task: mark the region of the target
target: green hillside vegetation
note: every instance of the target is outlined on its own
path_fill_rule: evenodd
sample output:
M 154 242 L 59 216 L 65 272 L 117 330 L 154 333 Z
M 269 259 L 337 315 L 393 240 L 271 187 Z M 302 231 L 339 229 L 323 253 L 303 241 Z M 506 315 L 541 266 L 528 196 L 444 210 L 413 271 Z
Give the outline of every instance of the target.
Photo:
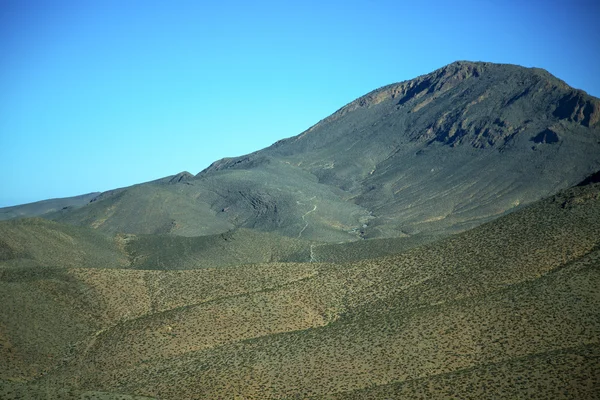
M 0 268 L 0 358 L 7 360 L 0 372 L 0 398 L 16 392 L 23 398 L 34 398 L 41 388 L 64 398 L 80 398 L 84 392 L 117 393 L 167 399 L 204 398 L 452 398 L 593 398 L 600 390 L 597 371 L 600 367 L 600 184 L 573 188 L 466 232 L 409 249 L 399 254 L 344 263 L 273 263 L 187 270 L 154 270 L 79 268 Z

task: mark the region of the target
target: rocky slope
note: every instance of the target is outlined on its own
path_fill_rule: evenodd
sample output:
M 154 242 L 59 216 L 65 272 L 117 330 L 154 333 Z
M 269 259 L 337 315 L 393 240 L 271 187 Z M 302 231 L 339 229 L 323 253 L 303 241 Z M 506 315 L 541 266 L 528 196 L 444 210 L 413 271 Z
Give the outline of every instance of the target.
M 600 168 L 600 100 L 570 87 L 544 70 L 510 65 L 473 62 L 456 62 L 424 76 L 378 89 L 352 102 L 297 136 L 282 140 L 267 148 L 245 156 L 219 160 L 194 177 L 186 172 L 152 182 L 103 193 L 84 207 L 59 210 L 44 217 L 72 224 L 89 226 L 107 233 L 160 234 L 195 236 L 221 233 L 236 228 L 246 228 L 278 233 L 290 237 L 327 242 L 354 241 L 363 238 L 389 238 L 428 234 L 442 235 L 470 228 L 577 183 Z
M 268 148 L 246 156 L 218 161 L 197 176 L 201 178 L 213 175 L 218 171 L 244 170 L 253 171 L 274 160 L 295 166 L 316 176 L 320 183 L 342 189 L 350 202 L 368 211 L 372 219 L 364 233 L 366 237 L 391 236 L 426 231 L 464 229 L 577 183 L 600 167 L 600 101 L 570 87 L 543 70 L 486 63 L 457 62 L 418 78 L 378 89 L 352 102 L 298 136 L 283 140 Z

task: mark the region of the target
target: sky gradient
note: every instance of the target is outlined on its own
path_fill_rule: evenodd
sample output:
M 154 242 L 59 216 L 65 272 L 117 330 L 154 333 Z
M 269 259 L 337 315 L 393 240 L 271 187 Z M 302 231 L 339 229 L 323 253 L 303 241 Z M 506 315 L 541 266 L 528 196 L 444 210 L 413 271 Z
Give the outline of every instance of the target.
M 0 3 L 0 207 L 121 187 L 187 171 L 196 174 L 217 159 L 245 154 L 265 147 L 278 140 L 298 134 L 356 98 L 383 85 L 410 79 L 457 60 L 502 62 L 543 68 L 569 84 L 600 98 L 600 1 L 443 1 L 254 1 L 35 1 L 4 1 Z

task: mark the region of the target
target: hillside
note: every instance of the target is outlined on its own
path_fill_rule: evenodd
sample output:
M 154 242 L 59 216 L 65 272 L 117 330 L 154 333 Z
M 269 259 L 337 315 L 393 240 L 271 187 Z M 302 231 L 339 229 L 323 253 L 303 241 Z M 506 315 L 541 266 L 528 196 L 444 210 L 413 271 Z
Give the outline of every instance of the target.
M 64 198 L 45 200 L 37 202 L 9 207 L 0 208 L 0 221 L 17 218 L 30 217 L 34 217 L 69 208 L 76 208 L 86 205 L 91 200 L 100 194 L 99 192 L 95 192 L 79 196 Z
M 435 237 L 422 236 L 388 239 L 374 239 L 351 243 L 334 244 L 315 242 L 242 228 L 215 235 L 188 237 L 172 235 L 121 234 L 109 235 L 87 227 L 78 227 L 37 218 L 25 218 L 12 221 L 0 221 L 0 267 L 27 267 L 34 271 L 38 268 L 55 267 L 116 268 L 152 270 L 184 270 L 204 268 L 225 267 L 274 262 L 344 262 L 398 253 L 421 244 L 433 241 Z
M 28 269 L 0 268 L 0 327 L 4 365 L 0 377 L 3 398 L 34 398 L 42 390 L 69 398 L 108 392 L 165 399 L 206 398 L 382 398 L 394 397 L 425 398 L 592 398 L 598 391 L 600 320 L 600 184 L 572 188 L 472 230 L 390 256 L 342 264 L 261 264 L 242 267 L 196 269 L 184 271 L 72 268 Z
M 258 171 L 233 171 L 199 180 L 176 182 L 154 182 L 105 193 L 85 207 L 77 210 L 65 210 L 45 216 L 57 221 L 71 224 L 89 226 L 107 233 L 162 234 L 171 234 L 190 237 L 222 233 L 235 228 L 245 228 L 276 232 L 290 237 L 332 242 L 355 240 L 359 238 L 358 228 L 368 220 L 368 213 L 359 207 L 348 203 L 339 189 L 318 183 L 315 177 L 310 174 L 282 163 L 269 165 Z
M 64 223 L 91 227 L 105 233 L 164 234 L 192 237 L 217 234 L 240 228 L 276 233 L 289 237 L 329 243 L 351 242 L 367 238 L 396 238 L 417 235 L 445 235 L 466 230 L 576 184 L 600 168 L 600 100 L 570 87 L 544 70 L 511 65 L 464 61 L 451 64 L 425 75 L 378 89 L 352 102 L 297 136 L 282 140 L 265 149 L 244 156 L 219 160 L 195 176 L 186 172 L 143 184 L 106 192 L 95 197 L 84 207 L 65 208 L 43 216 Z
M 510 65 L 460 61 L 408 81 L 385 86 L 355 100 L 302 133 L 245 156 L 221 159 L 196 175 L 185 172 L 148 182 L 100 193 L 0 209 L 0 235 L 0 399 L 256 399 L 487 398 L 592 399 L 600 392 L 600 182 L 600 100 L 572 88 L 544 70 Z
M 0 266 L 57 267 L 80 267 L 95 268 L 126 267 L 129 263 L 119 240 L 91 229 L 61 224 L 39 218 L 27 218 L 0 222 Z
M 257 171 L 265 164 L 280 162 L 288 163 L 314 175 L 320 183 L 342 189 L 350 202 L 368 211 L 370 218 L 367 226 L 360 229 L 362 237 L 394 237 L 422 232 L 449 232 L 466 229 L 577 183 L 600 167 L 600 101 L 572 88 L 543 70 L 488 63 L 456 62 L 424 76 L 378 89 L 352 102 L 298 136 L 280 141 L 268 148 L 249 155 L 216 162 L 197 176 L 201 178 L 232 170 Z
M 264 233 L 242 228 L 222 234 L 196 237 L 187 237 L 164 235 L 140 235 L 133 237 L 128 237 L 125 249 L 130 259 L 132 268 L 161 270 L 174 269 L 193 269 L 273 262 L 310 262 L 311 243 L 268 233 Z

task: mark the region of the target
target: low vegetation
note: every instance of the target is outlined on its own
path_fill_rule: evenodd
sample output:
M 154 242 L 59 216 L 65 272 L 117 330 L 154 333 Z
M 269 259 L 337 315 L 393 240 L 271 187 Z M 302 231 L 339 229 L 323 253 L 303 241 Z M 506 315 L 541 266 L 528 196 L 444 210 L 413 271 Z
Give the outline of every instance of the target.
M 424 76 L 378 89 L 350 103 L 301 134 L 245 156 L 219 160 L 195 176 L 188 172 L 107 192 L 0 209 L 0 231 L 0 399 L 258 399 L 487 398 L 592 399 L 600 394 L 600 215 L 600 100 L 570 87 L 543 70 L 487 63 L 456 62 Z
M 0 267 L 0 381 L 0 398 L 130 399 L 139 398 L 181 399 L 206 398 L 302 398 L 327 399 L 410 398 L 591 398 L 600 390 L 598 377 L 600 342 L 600 184 L 576 187 L 463 233 L 433 241 L 416 239 L 416 245 L 387 256 L 337 262 L 264 262 L 244 265 L 202 264 L 200 255 L 210 255 L 210 246 L 220 246 L 222 238 L 183 238 L 189 242 L 162 242 L 161 237 L 103 236 L 95 232 L 69 246 L 58 246 L 75 228 L 37 220 L 24 220 L 0 226 L 11 235 L 24 229 L 45 231 L 38 244 L 40 253 L 21 251 L 3 235 L 3 257 Z M 265 240 L 264 254 L 302 254 L 316 243 L 282 238 Z M 133 255 L 148 254 L 165 243 L 176 247 L 163 262 L 180 269 L 156 269 Z M 365 240 L 359 246 L 367 252 L 373 242 L 375 255 L 392 244 Z M 87 254 L 77 264 L 58 265 L 79 250 Z M 51 241 L 46 250 L 56 261 L 43 266 L 44 237 Z M 100 243 L 98 255 L 88 250 L 92 243 Z M 231 235 L 234 242 L 245 235 L 239 230 Z M 246 244 L 259 246 L 258 240 Z

